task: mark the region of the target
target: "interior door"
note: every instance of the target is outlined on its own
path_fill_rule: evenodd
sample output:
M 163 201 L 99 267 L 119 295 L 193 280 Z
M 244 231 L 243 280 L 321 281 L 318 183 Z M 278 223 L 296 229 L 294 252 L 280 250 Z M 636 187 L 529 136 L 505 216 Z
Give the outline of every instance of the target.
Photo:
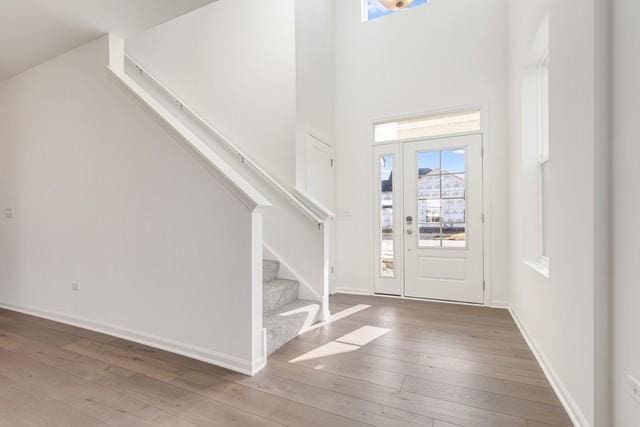
M 327 143 L 323 141 L 309 132 L 307 140 L 307 145 L 306 149 L 307 155 L 306 179 L 307 191 L 312 197 L 330 209 L 334 209 L 335 201 L 335 183 L 334 160 L 333 148 Z
M 475 303 L 484 303 L 482 191 L 482 135 L 465 135 L 403 144 L 404 238 L 404 296 Z

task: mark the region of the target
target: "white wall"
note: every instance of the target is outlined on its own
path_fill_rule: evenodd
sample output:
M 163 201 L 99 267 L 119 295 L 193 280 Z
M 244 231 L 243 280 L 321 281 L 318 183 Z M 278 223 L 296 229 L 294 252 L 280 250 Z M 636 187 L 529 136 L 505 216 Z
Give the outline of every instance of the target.
M 307 135 L 309 130 L 321 136 L 326 143 L 335 144 L 335 67 L 333 13 L 333 3 L 329 1 L 305 0 L 296 0 L 295 5 L 296 55 L 296 107 L 297 111 L 296 148 L 296 186 L 304 189 L 306 182 L 306 161 Z M 334 203 L 325 207 L 334 209 Z
M 332 138 L 333 114 L 332 76 L 322 76 L 328 71 L 332 73 L 332 43 L 322 40 L 330 31 L 330 9 L 320 3 L 301 3 L 297 12 L 307 24 L 318 14 L 317 27 L 301 29 L 298 35 L 305 50 L 301 55 L 300 63 L 296 64 L 296 33 L 294 0 L 279 1 L 277 8 L 265 1 L 248 0 L 220 0 L 212 4 L 126 40 L 126 50 L 149 72 L 193 109 L 288 190 L 292 190 L 295 184 L 296 129 L 312 127 Z M 220 155 L 274 205 L 264 214 L 264 239 L 271 251 L 293 268 L 301 283 L 300 297 L 319 301 L 324 297 L 328 271 L 324 226 L 320 230 L 317 224 L 255 171 L 244 164 L 217 139 L 177 108 L 171 99 L 169 108 L 202 137 L 216 153 Z M 144 77 L 132 72 L 131 77 L 139 81 L 155 97 L 167 97 L 142 81 Z M 300 108 L 297 108 L 296 76 L 297 66 L 301 76 Z
M 209 122 L 218 129 L 273 176 L 288 187 L 293 187 L 295 180 L 296 79 L 295 47 L 295 19 L 294 0 L 279 0 L 277 6 L 262 0 L 220 0 L 126 40 L 126 50 L 148 70 Z
M 120 85 L 106 69 L 108 50 L 105 36 L 0 84 L 0 206 L 15 208 L 15 219 L 0 218 L 0 303 L 138 339 L 203 358 L 226 361 L 245 367 L 251 364 L 251 277 L 252 221 L 250 209 L 173 134 Z M 79 283 L 80 292 L 72 292 L 71 283 Z
M 607 425 L 607 405 L 606 380 L 598 376 L 607 369 L 608 301 L 608 240 L 606 214 L 600 207 L 607 204 L 609 166 L 606 157 L 597 157 L 608 148 L 608 118 L 595 102 L 607 102 L 606 70 L 595 65 L 606 59 L 603 55 L 604 44 L 595 44 L 596 34 L 605 35 L 607 22 L 596 20 L 594 3 L 575 0 L 562 2 L 513 0 L 509 3 L 510 117 L 511 247 L 510 303 L 552 379 L 579 425 Z M 535 168 L 536 138 L 527 138 L 527 129 L 522 129 L 522 87 L 526 68 L 530 63 L 528 56 L 538 27 L 548 12 L 550 23 L 549 39 L 550 57 L 550 136 L 549 241 L 550 274 L 548 279 L 524 263 L 531 260 L 532 229 L 538 226 L 532 219 L 531 207 L 536 206 L 537 190 L 531 183 L 531 163 Z
M 473 104 L 488 105 L 487 153 L 490 164 L 490 179 L 485 197 L 491 229 L 486 234 L 492 245 L 487 254 L 492 262 L 486 278 L 491 292 L 488 303 L 508 299 L 507 264 L 509 249 L 508 232 L 506 120 L 507 87 L 505 83 L 507 63 L 506 46 L 507 7 L 505 0 L 448 0 L 438 1 L 377 20 L 361 23 L 360 1 L 335 1 L 336 81 L 337 195 L 337 251 L 336 288 L 350 291 L 369 293 L 373 291 L 374 255 L 373 211 L 373 167 L 371 121 L 379 118 L 424 112 Z
M 639 337 L 640 311 L 638 305 L 640 294 L 638 279 L 640 224 L 638 213 L 640 206 L 640 188 L 638 184 L 638 160 L 640 156 L 637 115 L 640 110 L 640 81 L 637 76 L 640 65 L 640 48 L 638 30 L 640 18 L 640 3 L 633 0 L 613 0 L 613 43 L 614 69 L 613 78 L 614 86 L 613 109 L 613 209 L 614 225 L 613 264 L 614 286 L 614 359 L 613 376 L 614 426 L 619 427 L 634 427 L 640 425 L 640 404 L 631 399 L 627 375 L 631 374 L 640 380 L 640 342 Z

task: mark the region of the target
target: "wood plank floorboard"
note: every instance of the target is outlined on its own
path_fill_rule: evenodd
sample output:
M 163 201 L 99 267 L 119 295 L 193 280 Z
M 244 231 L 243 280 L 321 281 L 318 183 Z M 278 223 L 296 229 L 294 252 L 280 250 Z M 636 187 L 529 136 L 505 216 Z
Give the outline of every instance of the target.
M 572 424 L 507 310 L 378 297 L 335 295 L 330 299 L 333 314 L 362 303 L 370 307 L 305 333 L 272 355 L 265 369 L 252 378 L 209 364 L 133 342 L 0 308 L 0 426 L 348 426 L 511 427 L 568 426 Z

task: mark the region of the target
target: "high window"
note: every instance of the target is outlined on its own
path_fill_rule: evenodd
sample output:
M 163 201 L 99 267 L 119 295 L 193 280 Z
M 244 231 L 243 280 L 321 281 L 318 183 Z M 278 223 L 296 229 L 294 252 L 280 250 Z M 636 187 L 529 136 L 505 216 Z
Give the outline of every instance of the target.
M 538 66 L 538 104 L 539 108 L 538 115 L 538 127 L 539 131 L 538 142 L 538 162 L 539 184 L 539 207 L 540 229 L 540 255 L 541 261 L 548 263 L 548 238 L 549 184 L 549 56 L 547 51 Z
M 521 97 L 521 159 L 522 163 L 521 186 L 516 194 L 520 205 L 527 218 L 522 227 L 523 257 L 524 263 L 545 277 L 549 278 L 551 257 L 549 251 L 551 213 L 552 200 L 550 196 L 553 192 L 553 179 L 551 174 L 550 125 L 550 84 L 549 19 L 545 15 L 532 42 L 526 61 L 522 76 Z
M 416 139 L 472 132 L 479 132 L 481 129 L 481 114 L 478 110 L 453 113 L 441 114 L 402 120 L 385 122 L 376 124 L 374 130 L 376 143 Z
M 394 13 L 406 9 L 428 4 L 429 0 L 363 0 L 363 21 L 367 21 L 377 19 Z

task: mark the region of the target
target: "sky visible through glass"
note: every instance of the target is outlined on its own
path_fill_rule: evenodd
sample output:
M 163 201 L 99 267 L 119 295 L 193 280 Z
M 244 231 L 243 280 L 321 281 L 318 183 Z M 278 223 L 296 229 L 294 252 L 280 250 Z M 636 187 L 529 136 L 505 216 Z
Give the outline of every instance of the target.
M 385 8 L 380 4 L 378 0 L 367 0 L 367 12 L 368 20 L 373 20 L 396 12 Z M 408 7 L 410 8 L 426 4 L 430 1 L 428 0 L 416 0 Z
M 427 168 L 432 170 L 436 169 L 440 169 L 440 161 L 442 160 L 442 169 L 443 169 L 445 173 L 450 172 L 448 173 L 465 172 L 465 153 L 464 149 L 455 149 L 451 150 L 442 151 L 442 158 L 440 160 L 440 151 L 421 152 L 418 157 L 418 167 L 422 169 Z
M 393 170 L 393 156 L 391 155 L 384 155 L 381 160 L 382 165 L 381 172 L 381 180 L 385 181 L 389 180 L 390 177 Z

